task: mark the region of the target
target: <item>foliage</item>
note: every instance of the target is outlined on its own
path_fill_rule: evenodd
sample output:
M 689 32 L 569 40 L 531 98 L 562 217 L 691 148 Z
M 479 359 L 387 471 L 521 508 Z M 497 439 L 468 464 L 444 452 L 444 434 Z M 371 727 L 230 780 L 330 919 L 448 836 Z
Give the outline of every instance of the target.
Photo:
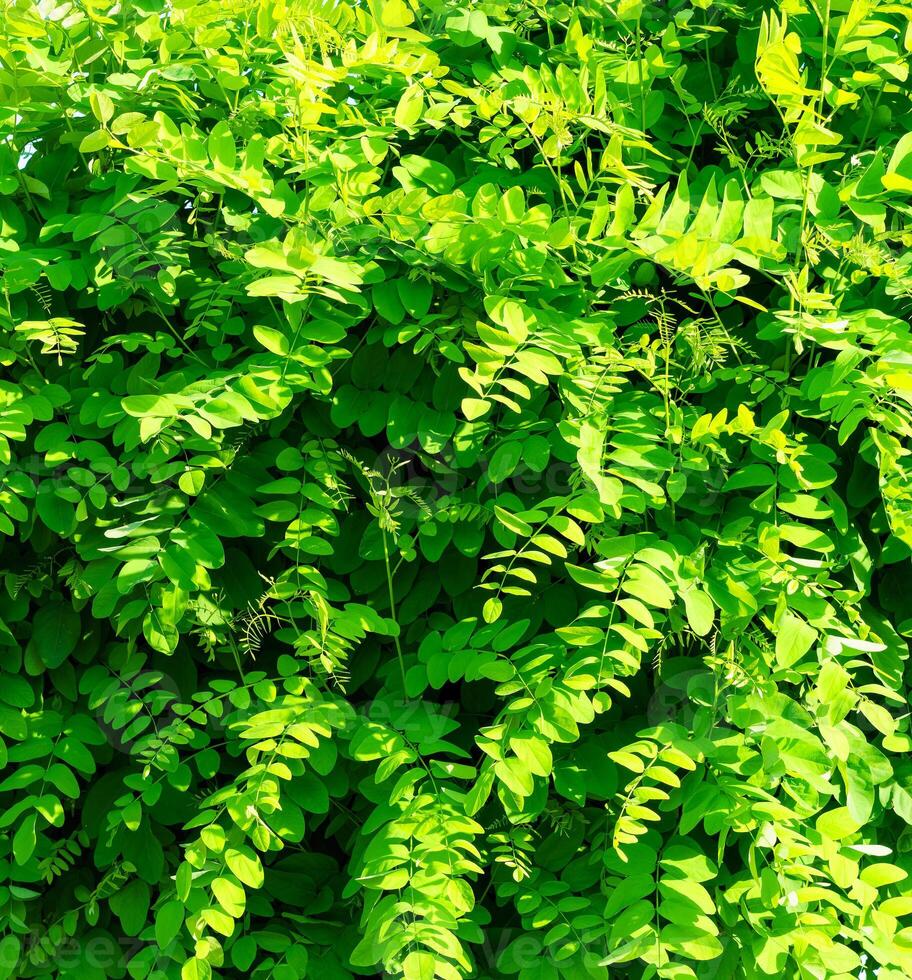
M 0 976 L 208 980 L 212 977 L 599 978 L 904 978 L 912 975 L 912 746 L 907 679 L 912 540 L 912 143 L 908 79 L 912 6 L 883 0 L 527 2 L 431 0 L 6 0 L 0 40 L 0 364 L 0 522 L 4 569 L 0 607 Z

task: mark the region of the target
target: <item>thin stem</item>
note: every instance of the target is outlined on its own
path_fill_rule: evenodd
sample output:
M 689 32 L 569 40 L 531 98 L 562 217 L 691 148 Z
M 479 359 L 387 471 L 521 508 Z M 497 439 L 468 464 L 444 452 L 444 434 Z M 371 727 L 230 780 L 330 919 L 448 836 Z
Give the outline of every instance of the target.
M 396 622 L 397 630 L 393 637 L 402 678 L 404 695 L 408 698 L 406 683 L 406 673 L 403 654 L 399 638 L 398 624 L 392 575 L 386 531 L 381 529 L 387 585 L 392 618 Z

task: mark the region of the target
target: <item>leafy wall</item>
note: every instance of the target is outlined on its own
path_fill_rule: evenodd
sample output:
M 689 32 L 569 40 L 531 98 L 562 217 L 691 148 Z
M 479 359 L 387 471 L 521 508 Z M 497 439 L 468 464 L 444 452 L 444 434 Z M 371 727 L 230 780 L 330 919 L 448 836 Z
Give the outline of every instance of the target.
M 912 5 L 874 0 L 611 2 L 198 0 L 11 0 L 0 14 L 0 324 L 0 526 L 4 574 L 0 602 L 0 977 L 335 978 L 835 978 L 912 976 L 912 760 L 907 672 L 912 548 L 911 138 L 908 74 Z

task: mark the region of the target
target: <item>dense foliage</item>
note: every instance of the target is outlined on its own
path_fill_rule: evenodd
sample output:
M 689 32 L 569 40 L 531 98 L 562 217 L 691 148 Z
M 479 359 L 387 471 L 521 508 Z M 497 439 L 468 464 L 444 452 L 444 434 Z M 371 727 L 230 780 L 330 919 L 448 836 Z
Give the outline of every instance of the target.
M 0 977 L 268 978 L 692 978 L 912 976 L 912 751 L 906 638 L 912 633 L 912 341 L 912 141 L 908 76 L 912 5 L 875 0 L 615 1 L 487 0 L 8 0 L 0 17 L 0 364 L 0 526 L 4 572 L 0 600 Z

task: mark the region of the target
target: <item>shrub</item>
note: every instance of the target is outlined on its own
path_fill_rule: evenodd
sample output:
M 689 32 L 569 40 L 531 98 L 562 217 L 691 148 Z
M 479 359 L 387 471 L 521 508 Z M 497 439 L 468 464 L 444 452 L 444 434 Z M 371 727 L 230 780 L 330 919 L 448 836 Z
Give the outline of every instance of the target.
M 3 594 L 0 603 L 1 977 L 268 978 L 377 976 L 571 978 L 909 977 L 912 768 L 907 671 L 912 534 L 911 141 L 908 76 L 912 7 L 880 0 L 510 3 L 505 0 L 132 0 L 10 0 L 2 16 L 0 207 Z

